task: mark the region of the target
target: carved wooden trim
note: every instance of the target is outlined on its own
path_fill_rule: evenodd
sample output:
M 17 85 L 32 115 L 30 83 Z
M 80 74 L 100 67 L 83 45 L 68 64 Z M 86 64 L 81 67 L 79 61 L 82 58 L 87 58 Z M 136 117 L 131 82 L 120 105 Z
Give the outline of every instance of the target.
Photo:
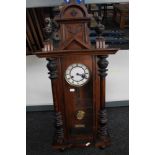
M 64 140 L 64 136 L 63 121 L 61 112 L 58 111 L 58 107 L 57 107 L 56 103 L 54 105 L 55 105 L 55 125 L 56 131 L 55 138 L 54 142 L 57 144 L 63 144 Z M 49 78 L 52 80 L 56 79 L 58 77 L 57 64 L 57 60 L 58 62 L 57 58 L 47 58 L 48 64 L 47 62 L 47 67 L 49 71 L 48 74 L 49 74 Z M 53 92 L 54 101 L 55 103 L 56 101 L 55 96 L 56 92 L 57 93 L 54 87 Z M 53 82 L 55 82 L 54 80 Z
M 100 117 L 99 120 L 100 126 L 99 130 L 99 134 L 101 138 L 104 137 L 105 137 L 109 136 L 107 122 L 108 124 L 107 112 L 105 108 L 101 109 L 99 116 Z
M 99 70 L 98 68 L 100 79 L 100 93 L 101 91 L 100 98 L 100 110 L 101 108 L 99 115 L 99 137 L 102 139 L 104 139 L 104 137 L 108 137 L 109 136 L 108 132 L 107 121 L 108 123 L 107 113 L 105 107 L 105 78 L 107 75 L 107 73 L 106 73 L 108 69 L 107 68 L 107 67 L 109 63 L 106 59 L 108 56 L 109 55 L 105 55 L 103 56 L 98 56 L 99 59 L 98 64 Z
M 84 48 L 81 49 L 90 49 L 89 45 L 86 44 L 81 41 L 76 37 L 71 38 L 70 40 L 66 41 L 68 43 L 65 44 L 64 42 L 64 47 L 63 44 L 61 49 L 63 50 L 66 50 L 67 47 L 75 41 L 77 43 Z
M 104 56 L 111 54 L 115 54 L 119 49 L 108 48 L 106 49 L 85 49 L 69 50 L 56 50 L 49 52 L 39 52 L 41 51 L 36 52 L 36 55 L 41 58 L 46 57 L 46 58 L 57 57 L 72 55 L 88 55 L 99 56 L 106 55 Z
M 78 27 L 76 29 L 72 29 L 72 26 L 70 25 L 66 26 L 67 31 L 70 32 L 74 37 L 77 33 L 81 32 L 82 26 L 84 25 L 80 24 L 76 26 Z
M 86 8 L 85 5 L 78 5 L 74 2 L 73 2 L 69 4 L 64 6 L 61 11 L 59 16 L 55 17 L 56 20 L 63 19 L 64 19 L 64 15 L 66 10 L 72 7 L 72 8 L 76 8 L 82 11 L 80 12 L 83 12 L 84 16 L 82 17 L 88 17 L 90 21 L 90 17 L 91 17 L 88 13 Z
M 57 59 L 55 58 L 47 58 L 48 64 L 47 62 L 47 67 L 49 71 L 48 73 L 50 76 L 48 77 L 52 80 L 56 79 L 58 77 L 57 72 Z
M 107 75 L 106 71 L 108 71 L 107 67 L 109 63 L 106 59 L 108 56 L 109 55 L 106 55 L 102 56 L 98 56 L 99 60 L 98 63 L 99 71 L 98 69 L 99 73 L 99 74 L 101 78 L 105 78 Z
M 64 141 L 64 134 L 63 123 L 62 116 L 61 112 L 56 112 L 56 113 L 55 117 L 56 115 L 55 121 L 56 119 L 55 125 L 56 129 L 56 133 L 55 142 L 59 144 L 62 144 Z

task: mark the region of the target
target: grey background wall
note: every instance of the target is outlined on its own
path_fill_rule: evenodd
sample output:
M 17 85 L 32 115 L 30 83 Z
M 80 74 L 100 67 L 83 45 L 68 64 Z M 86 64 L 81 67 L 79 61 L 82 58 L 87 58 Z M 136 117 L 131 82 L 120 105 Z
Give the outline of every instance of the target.
M 52 96 L 50 79 L 48 79 L 48 72 L 46 68 L 47 63 L 45 59 L 40 59 L 35 56 L 27 56 L 26 59 L 26 67 L 27 65 L 26 74 L 26 92 L 27 106 L 36 105 L 49 105 L 53 104 L 53 100 Z M 106 101 L 114 101 L 129 100 L 129 51 L 127 50 L 121 50 L 115 55 L 109 56 L 108 61 L 109 61 L 108 72 L 106 87 Z

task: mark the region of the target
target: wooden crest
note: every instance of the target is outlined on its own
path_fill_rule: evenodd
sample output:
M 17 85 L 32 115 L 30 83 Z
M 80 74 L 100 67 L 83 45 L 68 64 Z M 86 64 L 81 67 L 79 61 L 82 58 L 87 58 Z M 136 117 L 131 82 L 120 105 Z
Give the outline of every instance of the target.
M 76 4 L 73 2 L 64 6 L 60 13 L 61 14 L 54 19 L 60 24 L 60 29 L 59 31 L 61 40 L 60 44 L 59 49 L 63 50 L 67 50 L 86 49 L 90 49 L 90 42 L 89 33 L 88 24 L 90 21 L 90 17 L 84 5 L 80 4 Z

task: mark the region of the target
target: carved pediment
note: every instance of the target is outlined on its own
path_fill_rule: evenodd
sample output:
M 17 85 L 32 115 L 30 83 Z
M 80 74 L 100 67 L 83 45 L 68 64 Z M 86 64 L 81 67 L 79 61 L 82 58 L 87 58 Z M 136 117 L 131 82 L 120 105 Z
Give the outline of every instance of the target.
M 89 49 L 89 46 L 86 44 L 85 44 L 82 42 L 77 38 L 73 38 L 68 41 L 66 42 L 68 43 L 63 45 L 65 46 L 62 46 L 61 50 L 70 50 L 83 49 Z
M 70 4 L 65 6 L 62 10 L 60 14 L 59 19 L 75 18 L 82 18 L 89 17 L 89 15 L 86 8 L 84 7 L 86 6 L 75 4 L 76 3 L 72 3 Z
M 90 49 L 90 41 L 88 27 L 88 22 L 90 21 L 90 17 L 85 6 L 80 4 L 77 4 L 72 2 L 72 3 L 69 4 L 63 7 L 60 14 L 56 19 L 57 22 L 60 23 L 60 36 L 61 40 L 59 49 L 63 50 L 67 50 L 74 49 L 72 50 L 81 49 Z
M 62 15 L 63 18 L 82 18 L 86 16 L 84 10 L 79 7 L 75 6 L 70 7 L 66 8 L 66 9 Z

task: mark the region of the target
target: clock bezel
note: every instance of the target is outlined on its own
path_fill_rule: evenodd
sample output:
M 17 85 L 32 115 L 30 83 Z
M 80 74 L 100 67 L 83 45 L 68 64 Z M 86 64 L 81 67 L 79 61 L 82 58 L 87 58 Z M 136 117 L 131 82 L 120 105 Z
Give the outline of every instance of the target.
M 77 87 L 77 88 L 81 87 L 85 85 L 90 81 L 91 73 L 89 67 L 87 67 L 87 65 L 80 63 L 72 63 L 74 64 L 70 64 L 65 71 L 64 74 L 65 81 L 71 86 Z M 69 67 L 75 64 L 78 64 L 83 65 L 88 69 L 89 75 L 87 81 L 85 83 L 78 85 L 71 83 L 67 80 L 66 76 L 66 72 Z

